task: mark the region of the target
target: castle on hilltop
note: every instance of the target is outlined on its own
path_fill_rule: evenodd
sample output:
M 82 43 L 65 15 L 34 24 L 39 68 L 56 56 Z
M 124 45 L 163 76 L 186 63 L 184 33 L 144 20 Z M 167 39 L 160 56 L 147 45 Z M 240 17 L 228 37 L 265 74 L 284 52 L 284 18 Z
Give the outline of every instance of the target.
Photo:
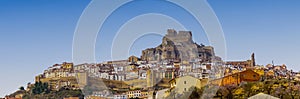
M 177 34 L 177 31 L 173 29 L 168 29 L 167 32 L 166 36 L 164 38 L 171 40 L 169 41 L 178 42 L 186 42 L 193 43 L 192 36 L 192 35 L 191 31 L 179 31 Z
M 221 60 L 220 58 L 215 56 L 214 50 L 213 47 L 209 46 L 200 45 L 196 43 L 192 40 L 192 32 L 190 31 L 177 31 L 173 29 L 167 29 L 167 34 L 163 37 L 162 42 L 160 45 L 154 48 L 149 48 L 145 50 L 142 51 L 142 54 L 141 59 L 147 61 L 155 61 L 170 60 L 189 61 L 195 61 L 210 62 L 214 59 Z

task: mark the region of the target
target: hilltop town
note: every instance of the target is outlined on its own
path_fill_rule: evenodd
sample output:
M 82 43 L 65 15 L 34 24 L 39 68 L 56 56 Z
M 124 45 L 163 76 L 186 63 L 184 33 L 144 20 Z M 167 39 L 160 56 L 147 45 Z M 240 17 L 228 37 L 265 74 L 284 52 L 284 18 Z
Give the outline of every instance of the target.
M 145 99 L 163 98 L 167 99 L 176 97 L 179 98 L 188 98 L 193 99 L 198 93 L 199 97 L 204 95 L 203 89 L 208 89 L 212 86 L 220 86 L 211 97 L 216 98 L 228 98 L 249 97 L 261 93 L 268 94 L 279 98 L 288 97 L 281 93 L 280 88 L 285 89 L 291 87 L 290 92 L 299 91 L 300 87 L 300 73 L 289 70 L 286 65 L 280 65 L 268 64 L 265 66 L 256 64 L 255 59 L 255 55 L 253 52 L 247 61 L 224 61 L 219 57 L 215 55 L 213 47 L 195 43 L 192 39 L 192 32 L 188 31 L 177 31 L 170 28 L 163 38 L 161 44 L 154 48 L 143 49 L 141 57 L 133 56 L 127 57 L 129 59 L 108 61 L 100 63 L 88 63 L 76 64 L 65 62 L 51 66 L 42 73 L 35 77 L 35 83 L 28 83 L 26 88 L 20 88 L 20 90 L 6 97 L 5 99 L 28 99 L 46 97 L 53 97 L 67 99 L 78 99 L 82 98 L 91 99 L 128 99 L 132 98 Z M 290 96 L 300 96 L 299 92 Z M 250 86 L 250 90 L 245 90 L 248 85 Z

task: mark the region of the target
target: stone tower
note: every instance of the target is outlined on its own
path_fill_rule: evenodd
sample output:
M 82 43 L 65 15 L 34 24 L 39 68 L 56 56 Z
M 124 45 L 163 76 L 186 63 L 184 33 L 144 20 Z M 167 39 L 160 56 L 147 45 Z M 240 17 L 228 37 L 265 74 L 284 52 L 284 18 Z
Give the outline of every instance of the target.
M 251 65 L 254 66 L 256 65 L 255 60 L 255 54 L 253 52 L 251 56 L 251 61 L 252 61 Z

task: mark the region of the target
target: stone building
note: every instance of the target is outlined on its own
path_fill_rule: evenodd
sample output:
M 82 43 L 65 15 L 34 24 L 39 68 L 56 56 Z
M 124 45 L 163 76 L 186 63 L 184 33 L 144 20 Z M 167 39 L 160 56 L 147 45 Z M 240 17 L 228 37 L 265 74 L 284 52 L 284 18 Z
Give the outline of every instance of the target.
M 259 81 L 261 78 L 261 76 L 257 73 L 250 69 L 248 69 L 246 70 L 232 74 L 225 76 L 222 78 L 216 79 L 210 82 L 213 84 L 220 85 L 220 86 L 233 85 L 238 85 L 243 82 L 252 82 Z
M 228 66 L 238 67 L 243 68 L 247 68 L 254 67 L 256 65 L 255 60 L 255 54 L 253 53 L 252 52 L 251 59 L 243 61 L 227 61 L 225 64 Z
M 169 81 L 170 86 L 171 86 L 169 90 L 166 92 L 172 92 L 170 91 L 174 90 L 177 92 L 175 93 L 182 94 L 185 92 L 188 92 L 191 87 L 196 87 L 200 89 L 203 85 L 201 84 L 201 80 L 193 77 L 191 76 L 182 76 L 184 77 L 175 78 Z

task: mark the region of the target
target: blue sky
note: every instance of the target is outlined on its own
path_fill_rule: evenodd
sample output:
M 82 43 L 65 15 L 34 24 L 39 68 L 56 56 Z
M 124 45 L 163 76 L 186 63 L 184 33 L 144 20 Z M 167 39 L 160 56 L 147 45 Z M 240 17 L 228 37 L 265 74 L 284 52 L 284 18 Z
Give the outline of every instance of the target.
M 0 0 L 0 44 L 1 48 L 0 53 L 0 64 L 1 62 L 0 77 L 1 81 L 0 88 L 0 97 L 15 91 L 20 86 L 25 86 L 27 82 L 33 82 L 34 76 L 40 73 L 45 69 L 53 64 L 68 61 L 72 61 L 72 46 L 73 34 L 78 20 L 81 14 L 90 1 L 88 0 L 4 0 Z M 252 52 L 256 53 L 257 63 L 264 65 L 274 60 L 275 64 L 287 64 L 289 68 L 299 71 L 299 62 L 300 38 L 300 6 L 299 8 L 300 1 L 296 0 L 235 0 L 207 0 L 218 17 L 224 31 L 227 47 L 227 60 L 244 60 L 249 58 Z M 133 46 L 132 54 L 138 54 L 138 50 L 148 46 L 154 47 L 160 42 L 161 36 L 146 36 L 142 39 L 139 39 Z M 207 40 L 200 34 L 201 38 L 195 38 L 198 43 L 208 44 Z M 103 45 L 99 43 L 101 38 L 97 38 L 96 50 Z M 101 57 L 102 52 L 96 51 L 97 57 Z M 100 61 L 103 60 L 99 58 L 96 60 Z M 181 14 L 175 12 L 172 14 Z M 105 35 L 111 36 L 109 33 Z M 142 5 L 145 6 L 152 6 L 150 5 Z M 187 20 L 187 22 L 192 20 Z

